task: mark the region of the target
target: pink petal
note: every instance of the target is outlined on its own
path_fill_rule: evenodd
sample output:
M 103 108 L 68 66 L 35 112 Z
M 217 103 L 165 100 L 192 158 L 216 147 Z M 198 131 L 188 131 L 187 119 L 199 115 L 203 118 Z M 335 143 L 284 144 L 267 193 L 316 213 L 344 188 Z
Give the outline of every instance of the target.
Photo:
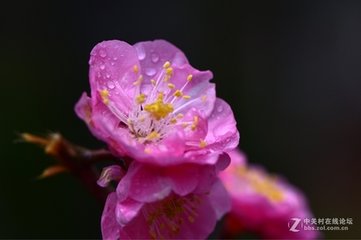
M 121 202 L 118 202 L 115 208 L 115 214 L 117 221 L 122 227 L 124 226 L 136 217 L 143 206 L 143 203 L 138 202 L 129 198 Z
M 183 164 L 183 165 L 168 167 L 165 168 L 165 174 L 169 179 L 173 191 L 177 194 L 181 196 L 184 196 L 194 191 L 197 186 L 199 182 L 199 178 L 201 174 L 201 170 L 202 170 L 200 166 L 195 164 Z
M 144 77 L 145 82 L 149 82 L 149 80 L 155 76 L 162 68 L 163 64 L 167 61 L 171 62 L 174 66 L 181 66 L 188 63 L 187 59 L 183 52 L 176 47 L 170 43 L 164 40 L 156 40 L 154 41 L 150 41 L 135 43 L 134 48 L 136 49 L 139 61 L 140 61 L 141 71 Z
M 223 215 L 231 210 L 231 201 L 229 195 L 227 191 L 220 180 L 217 180 L 214 184 L 210 193 L 208 196 L 211 203 L 216 213 L 217 219 L 220 219 Z
M 188 100 L 182 99 L 174 104 L 175 111 L 174 112 L 175 114 L 179 112 L 184 114 L 193 108 L 197 109 L 200 113 L 202 117 L 208 117 L 212 111 L 214 103 L 216 96 L 215 89 L 215 85 L 209 81 L 213 78 L 212 72 L 208 71 L 200 71 L 195 69 L 189 65 L 185 65 L 181 67 L 174 67 L 173 74 L 172 78 L 169 81 L 175 85 L 175 90 L 180 89 L 184 86 L 187 81 L 187 77 L 192 74 L 192 79 L 182 91 L 184 95 L 189 95 L 191 98 Z
M 108 240 L 117 239 L 119 236 L 120 227 L 118 224 L 115 218 L 115 208 L 117 201 L 117 197 L 115 193 L 110 193 L 106 201 L 101 220 L 101 227 L 102 235 L 103 239 L 110 239 Z
M 168 180 L 161 175 L 158 174 L 159 171 L 158 168 L 153 167 L 144 165 L 137 162 L 133 162 L 128 170 L 127 174 L 119 183 L 117 189 L 118 197 L 123 198 L 127 191 L 128 192 L 128 196 L 139 202 L 151 202 L 163 199 L 164 197 L 168 196 L 171 190 Z
M 118 181 L 124 176 L 125 172 L 120 166 L 116 165 L 112 165 L 104 168 L 103 169 L 99 178 L 97 182 L 98 185 L 102 187 L 106 187 L 112 181 Z
M 134 96 L 136 95 L 139 90 L 140 89 L 132 84 L 138 79 L 139 74 L 133 70 L 135 65 L 136 66 L 140 67 L 135 49 L 130 45 L 125 42 L 115 40 L 110 41 L 105 41 L 96 45 L 91 52 L 90 65 L 90 70 L 89 74 L 92 93 L 93 104 L 97 101 L 101 100 L 100 91 L 108 90 L 108 97 L 109 101 L 119 112 L 128 113 L 132 105 Z

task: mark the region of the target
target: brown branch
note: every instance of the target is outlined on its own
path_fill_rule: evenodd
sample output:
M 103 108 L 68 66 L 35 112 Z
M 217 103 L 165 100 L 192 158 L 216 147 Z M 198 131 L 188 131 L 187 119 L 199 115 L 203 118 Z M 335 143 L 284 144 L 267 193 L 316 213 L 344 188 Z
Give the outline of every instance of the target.
M 99 201 L 104 202 L 110 190 L 112 189 L 102 188 L 96 184 L 99 174 L 93 163 L 96 163 L 106 161 L 112 161 L 122 165 L 122 162 L 105 149 L 95 150 L 91 150 L 72 144 L 64 138 L 58 133 L 51 134 L 46 137 L 41 137 L 31 134 L 25 133 L 20 136 L 26 142 L 42 146 L 47 154 L 55 158 L 58 162 L 58 164 L 45 169 L 43 173 L 40 177 L 41 178 L 52 176 L 65 171 L 69 172 L 79 180 L 89 192 L 95 196 Z

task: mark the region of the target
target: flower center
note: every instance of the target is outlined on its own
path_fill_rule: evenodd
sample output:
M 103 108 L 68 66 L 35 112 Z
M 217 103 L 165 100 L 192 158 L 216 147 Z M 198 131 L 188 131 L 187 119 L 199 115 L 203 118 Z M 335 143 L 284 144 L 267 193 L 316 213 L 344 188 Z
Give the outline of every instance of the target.
M 198 99 L 192 99 L 192 96 L 184 94 L 190 89 L 186 89 L 193 77 L 191 73 L 184 80 L 184 84 L 181 88 L 176 89 L 175 85 L 171 82 L 173 74 L 173 69 L 170 62 L 167 61 L 155 79 L 151 79 L 149 83 L 144 83 L 151 85 L 151 88 L 141 92 L 143 77 L 140 73 L 137 64 L 133 68 L 133 72 L 138 76 L 137 80 L 132 84 L 138 88 L 139 94 L 134 97 L 134 105 L 128 115 L 120 112 L 109 99 L 110 93 L 106 90 L 99 91 L 101 97 L 105 105 L 118 117 L 122 124 L 126 125 L 131 133 L 139 142 L 144 143 L 157 142 L 163 139 L 174 127 L 181 126 L 187 131 L 196 131 L 199 120 L 197 115 L 192 121 L 184 121 L 182 112 L 189 104 Z M 186 145 L 205 147 L 206 143 L 202 138 L 197 142 L 187 142 Z M 204 103 L 206 100 L 206 96 L 202 96 L 201 99 Z
M 267 198 L 269 201 L 274 202 L 280 202 L 285 198 L 281 189 L 277 184 L 274 178 L 268 176 L 262 175 L 257 171 L 252 169 L 248 169 L 243 166 L 241 166 L 236 169 L 238 175 L 239 175 L 247 180 L 250 184 L 254 191 L 263 196 Z
M 175 238 L 179 233 L 183 224 L 193 224 L 196 220 L 198 216 L 198 207 L 202 204 L 202 200 L 201 195 L 191 194 L 183 197 L 172 195 L 165 199 L 159 202 L 154 204 L 150 204 L 143 209 L 143 215 L 145 216 L 146 220 L 149 230 L 149 235 L 151 239 L 164 239 Z

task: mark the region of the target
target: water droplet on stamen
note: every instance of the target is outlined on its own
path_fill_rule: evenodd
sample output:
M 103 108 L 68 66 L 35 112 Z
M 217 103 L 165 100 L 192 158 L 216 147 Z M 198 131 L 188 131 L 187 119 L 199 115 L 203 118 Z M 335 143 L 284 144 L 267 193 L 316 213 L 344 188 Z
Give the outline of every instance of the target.
M 145 68 L 145 73 L 147 76 L 151 76 L 150 77 L 155 75 L 156 71 L 154 68 L 148 68 L 146 70 Z
M 155 53 L 153 53 L 151 57 L 151 59 L 153 63 L 157 63 L 159 60 L 159 55 Z

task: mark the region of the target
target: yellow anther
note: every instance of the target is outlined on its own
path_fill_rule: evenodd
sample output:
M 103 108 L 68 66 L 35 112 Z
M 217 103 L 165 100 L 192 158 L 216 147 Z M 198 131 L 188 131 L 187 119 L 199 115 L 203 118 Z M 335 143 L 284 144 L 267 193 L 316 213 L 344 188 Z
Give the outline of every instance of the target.
M 191 126 L 191 130 L 194 131 L 195 131 L 199 122 L 199 120 L 198 116 L 194 116 L 193 123 Z
M 171 124 L 176 124 L 177 123 L 177 119 L 176 118 L 172 118 L 170 121 Z
M 182 91 L 178 90 L 176 90 L 173 95 L 176 97 L 180 97 L 184 95 L 183 94 Z
M 182 123 L 182 127 L 185 128 L 186 128 L 190 125 L 187 123 Z
M 146 95 L 142 93 L 143 94 L 139 94 L 136 98 L 136 102 L 139 104 L 140 104 L 144 103 L 146 99 Z
M 199 147 L 202 148 L 203 148 L 207 146 L 207 142 L 205 140 L 201 139 L 200 138 Z
M 171 64 L 170 63 L 169 61 L 166 61 L 163 66 L 164 70 L 165 69 L 169 68 Z
M 168 76 L 171 75 L 172 75 L 173 72 L 173 68 L 171 67 L 169 67 L 165 69 L 165 71 Z
M 168 83 L 168 88 L 173 89 L 175 88 L 175 85 L 171 83 Z
M 165 76 L 163 81 L 166 82 L 168 82 L 170 78 L 170 75 L 167 75 Z
M 140 75 L 136 81 L 132 83 L 134 84 L 132 85 L 138 86 L 142 83 L 143 79 L 143 75 Z
M 137 65 L 134 65 L 133 67 L 133 71 L 136 73 L 140 72 L 139 71 L 139 69 Z
M 153 86 L 155 86 L 156 82 L 154 79 L 151 79 L 150 81 Z
M 206 94 L 205 96 L 204 94 L 201 98 L 202 102 L 206 102 L 207 98 Z
M 107 105 L 108 103 L 109 105 L 109 91 L 106 89 L 102 90 L 99 91 L 99 92 L 101 96 L 103 103 Z
M 158 132 L 154 131 L 153 131 L 149 134 L 148 134 L 146 138 L 148 139 L 146 140 L 152 140 L 156 139 L 160 137 L 160 134 Z
M 178 113 L 176 117 L 179 119 L 183 118 L 185 116 L 181 113 L 179 113 L 179 115 Z
M 144 110 L 148 112 L 157 120 L 159 120 L 166 117 L 169 113 L 173 112 L 173 105 L 169 103 L 165 103 L 163 102 L 163 98 L 164 94 L 163 93 L 159 93 L 157 98 L 153 103 L 145 105 L 144 108 Z
M 187 100 L 191 98 L 191 96 L 187 95 L 183 95 L 183 98 Z
M 187 81 L 191 81 L 193 77 L 192 73 L 191 75 L 190 73 L 187 77 Z

